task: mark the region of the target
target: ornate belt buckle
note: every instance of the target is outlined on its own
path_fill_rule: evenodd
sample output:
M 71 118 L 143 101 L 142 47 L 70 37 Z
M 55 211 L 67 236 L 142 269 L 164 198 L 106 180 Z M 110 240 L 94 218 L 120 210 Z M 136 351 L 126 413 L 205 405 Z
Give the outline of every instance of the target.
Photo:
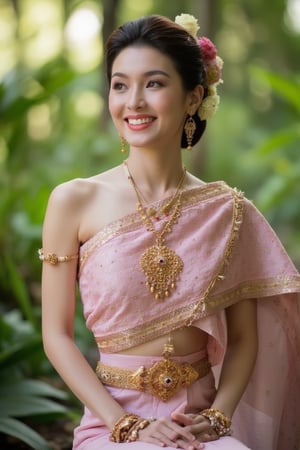
M 189 363 L 180 364 L 171 359 L 165 358 L 157 362 L 149 369 L 147 371 L 145 382 L 146 390 L 165 402 L 167 401 L 178 392 L 180 388 L 188 386 L 193 382 L 198 379 L 198 373 Z

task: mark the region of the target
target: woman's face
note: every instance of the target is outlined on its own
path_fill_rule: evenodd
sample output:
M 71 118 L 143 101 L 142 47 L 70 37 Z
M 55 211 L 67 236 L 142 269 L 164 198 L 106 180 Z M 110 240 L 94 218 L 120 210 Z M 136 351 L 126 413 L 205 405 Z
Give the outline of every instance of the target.
M 193 100 L 192 94 L 184 91 L 181 79 L 173 64 L 172 60 L 154 48 L 147 46 L 130 46 L 121 51 L 113 63 L 109 99 L 109 108 L 114 123 L 121 136 L 125 138 L 132 147 L 146 148 L 163 147 L 167 145 L 180 146 L 181 136 L 184 122 L 190 105 Z

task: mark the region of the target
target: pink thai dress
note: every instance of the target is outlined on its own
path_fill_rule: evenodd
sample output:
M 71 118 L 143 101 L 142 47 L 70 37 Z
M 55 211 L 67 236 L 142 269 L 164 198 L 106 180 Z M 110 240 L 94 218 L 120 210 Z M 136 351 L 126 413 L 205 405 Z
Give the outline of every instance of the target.
M 258 309 L 259 350 L 252 377 L 233 418 L 233 434 L 205 444 L 205 449 L 241 450 L 249 448 L 253 450 L 300 450 L 300 318 L 297 294 L 300 290 L 300 276 L 272 229 L 253 204 L 223 182 L 214 182 L 183 192 L 181 216 L 170 233 L 166 235 L 166 245 L 173 249 L 183 262 L 183 268 L 170 297 L 156 301 L 145 285 L 145 275 L 140 266 L 140 255 L 154 243 L 153 233 L 146 230 L 138 213 L 131 214 L 111 223 L 82 245 L 80 256 L 79 285 L 87 327 L 92 331 L 99 348 L 101 362 L 112 366 L 135 370 L 142 365 L 149 367 L 160 358 L 117 354 L 123 350 L 151 340 L 187 325 L 195 326 L 208 333 L 207 355 L 212 366 L 209 373 L 186 388 L 182 388 L 166 403 L 149 393 L 106 386 L 110 393 L 126 410 L 144 417 L 169 417 L 172 411 L 195 412 L 210 406 L 215 396 L 221 364 L 226 350 L 226 331 L 225 308 L 244 299 L 257 299 Z M 74 432 L 74 450 L 113 450 L 119 445 L 125 449 L 156 450 L 157 446 L 139 441 L 120 445 L 109 441 L 109 429 L 86 408 L 81 422 Z M 193 363 L 206 355 L 193 354 L 174 358 L 178 361 Z

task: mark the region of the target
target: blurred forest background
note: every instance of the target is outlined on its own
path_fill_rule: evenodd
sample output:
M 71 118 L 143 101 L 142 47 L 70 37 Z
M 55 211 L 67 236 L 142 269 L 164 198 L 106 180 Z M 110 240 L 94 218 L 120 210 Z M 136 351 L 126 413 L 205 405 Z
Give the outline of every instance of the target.
M 81 413 L 81 406 L 63 386 L 43 354 L 40 331 L 40 281 L 41 265 L 37 257 L 37 250 L 41 244 L 42 223 L 49 194 L 54 186 L 71 178 L 89 176 L 122 162 L 119 140 L 107 114 L 106 103 L 107 88 L 103 64 L 103 43 L 113 28 L 125 21 L 150 13 L 164 14 L 172 19 L 183 11 L 199 18 L 200 32 L 214 40 L 224 61 L 223 84 L 220 88 L 221 102 L 218 114 L 209 122 L 205 138 L 191 154 L 185 154 L 185 163 L 191 171 L 206 181 L 223 179 L 231 185 L 239 187 L 257 205 L 273 226 L 296 264 L 300 269 L 300 120 L 300 0 L 274 0 L 270 3 L 257 0 L 142 0 L 0 0 L 0 245 L 1 249 L 0 284 L 0 448 L 69 449 L 71 440 L 71 432 Z M 83 324 L 80 305 L 78 301 L 76 336 L 78 344 L 89 358 L 93 343 Z

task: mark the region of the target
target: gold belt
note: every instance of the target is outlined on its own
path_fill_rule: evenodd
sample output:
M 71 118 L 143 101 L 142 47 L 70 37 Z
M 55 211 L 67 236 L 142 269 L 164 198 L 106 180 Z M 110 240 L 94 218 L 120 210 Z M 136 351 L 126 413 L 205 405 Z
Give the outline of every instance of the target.
M 179 391 L 183 387 L 187 387 L 195 381 L 203 377 L 209 373 L 211 367 L 207 357 L 192 364 L 186 363 L 179 363 L 176 361 L 165 357 L 156 362 L 149 368 L 142 366 L 135 371 L 133 370 L 109 366 L 104 364 L 99 361 L 96 368 L 96 374 L 103 384 L 124 389 L 134 389 L 139 391 L 148 392 L 165 402 Z

